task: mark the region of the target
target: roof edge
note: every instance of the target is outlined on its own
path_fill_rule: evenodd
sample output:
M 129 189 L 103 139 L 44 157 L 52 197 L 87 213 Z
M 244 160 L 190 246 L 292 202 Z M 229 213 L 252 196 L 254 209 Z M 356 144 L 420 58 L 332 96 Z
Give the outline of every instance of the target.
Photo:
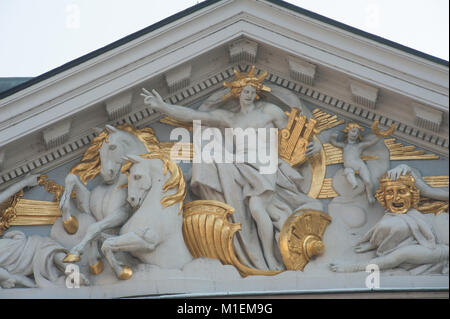
M 277 5 L 304 15 L 316 20 L 318 20 L 325 23 L 366 38 L 416 56 L 427 60 L 444 66 L 449 67 L 449 61 L 434 56 L 412 48 L 376 35 L 351 26 L 338 21 L 316 13 L 289 3 L 282 0 L 263 0 L 276 5 Z
M 15 93 L 51 77 L 98 56 L 106 52 L 114 49 L 126 43 L 136 39 L 146 34 L 193 13 L 213 4 L 224 0 L 206 0 L 203 2 L 199 3 L 151 25 L 102 47 L 64 64 L 29 80 L 19 85 L 0 93 L 0 100 Z
M 0 100 L 40 82 L 98 56 L 106 52 L 114 49 L 126 43 L 136 39 L 146 34 L 193 13 L 213 4 L 224 0 L 206 0 L 177 13 L 149 26 L 102 47 L 64 64 L 18 85 L 0 93 Z M 443 66 L 449 67 L 449 61 L 428 54 L 387 39 L 367 32 L 348 25 L 316 13 L 281 0 L 263 0 L 268 2 L 298 13 L 302 14 L 311 18 L 325 23 L 385 45 L 424 59 Z

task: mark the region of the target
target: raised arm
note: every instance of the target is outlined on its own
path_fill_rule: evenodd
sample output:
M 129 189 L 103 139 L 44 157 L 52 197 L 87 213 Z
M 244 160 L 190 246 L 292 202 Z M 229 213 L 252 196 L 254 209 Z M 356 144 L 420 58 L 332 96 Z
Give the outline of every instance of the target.
M 401 175 L 405 175 L 409 173 L 414 177 L 417 187 L 420 191 L 421 196 L 422 196 L 437 200 L 448 201 L 449 199 L 449 187 L 432 187 L 425 182 L 422 177 L 420 173 L 416 169 L 412 168 L 405 164 L 401 164 L 396 167 L 392 169 L 387 172 L 388 175 L 391 180 L 397 180 Z
M 208 112 L 199 111 L 176 105 L 169 104 L 165 102 L 155 89 L 151 93 L 143 87 L 143 93 L 139 94 L 144 97 L 144 103 L 151 106 L 151 108 L 162 113 L 167 115 L 177 120 L 181 121 L 185 121 L 201 120 L 206 126 L 228 127 L 229 125 L 226 120 L 227 116 L 227 111 L 221 110 L 216 110 Z
M 331 136 L 330 135 L 330 140 L 329 140 L 332 145 L 339 148 L 344 148 L 344 146 L 345 146 L 343 142 L 338 142 L 337 140 L 338 132 L 333 132 Z
M 361 141 L 359 144 L 359 145 L 361 149 L 365 149 L 376 144 L 377 143 L 382 139 L 382 137 L 375 135 L 373 135 L 373 138 L 370 138 L 366 140 Z

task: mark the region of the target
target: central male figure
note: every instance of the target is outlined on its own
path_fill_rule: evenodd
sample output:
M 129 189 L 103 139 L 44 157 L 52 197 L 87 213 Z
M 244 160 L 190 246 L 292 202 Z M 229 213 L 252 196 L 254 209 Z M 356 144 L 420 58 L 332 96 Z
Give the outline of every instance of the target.
M 242 223 L 242 231 L 236 235 L 235 245 L 236 253 L 243 264 L 260 269 L 284 270 L 278 246 L 279 233 L 284 222 L 293 211 L 300 208 L 322 209 L 320 202 L 305 195 L 300 185 L 304 177 L 279 158 L 277 171 L 271 174 L 262 174 L 260 170 L 261 165 L 260 161 L 252 162 L 248 161 L 231 163 L 193 163 L 191 185 L 192 191 L 202 199 L 223 201 L 236 209 L 232 221 Z M 258 101 L 261 91 L 270 92 L 270 89 L 261 83 L 268 73 L 255 77 L 253 67 L 250 72 L 244 75 L 236 72 L 237 80 L 223 84 L 231 89 L 227 94 L 222 94 L 221 103 L 230 98 L 239 98 L 239 105 L 234 109 L 228 106 L 214 108 L 210 103 L 207 110 L 195 110 L 180 106 L 167 104 L 154 89 L 151 93 L 143 88 L 144 103 L 149 105 L 155 110 L 181 121 L 189 121 L 200 120 L 203 126 L 220 129 L 223 133 L 226 128 L 241 129 L 254 128 L 259 134 L 271 128 L 284 129 L 289 118 L 277 105 L 263 101 Z M 306 157 L 312 156 L 321 150 L 320 143 L 312 142 L 307 146 Z M 256 146 L 247 144 L 243 146 L 246 153 Z M 268 143 L 258 143 L 257 147 L 269 147 Z M 234 151 L 238 148 L 242 150 L 242 145 L 234 145 Z M 266 154 L 271 150 L 263 149 L 262 153 Z M 256 141 L 262 141 L 259 136 Z

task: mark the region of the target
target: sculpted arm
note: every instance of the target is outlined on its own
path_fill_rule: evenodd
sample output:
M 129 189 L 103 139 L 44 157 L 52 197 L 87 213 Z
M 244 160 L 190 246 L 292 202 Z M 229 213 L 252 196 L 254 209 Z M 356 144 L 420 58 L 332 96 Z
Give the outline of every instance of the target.
M 30 175 L 21 181 L 14 184 L 9 187 L 2 192 L 0 192 L 0 203 L 4 202 L 6 200 L 21 190 L 25 187 L 29 186 L 30 187 L 39 185 L 37 179 L 39 175 Z
M 144 103 L 150 105 L 153 109 L 165 114 L 177 120 L 183 121 L 187 121 L 200 120 L 208 126 L 214 126 L 225 127 L 229 126 L 226 120 L 227 116 L 229 112 L 221 110 L 216 110 L 208 112 L 199 111 L 176 105 L 166 103 L 158 93 L 155 89 L 151 93 L 143 87 L 143 93 L 140 95 L 144 97 Z
M 449 199 L 449 191 L 448 187 L 437 188 L 429 186 L 422 178 L 420 174 L 417 170 L 412 168 L 405 164 L 401 164 L 396 167 L 388 171 L 388 175 L 391 180 L 396 180 L 402 175 L 410 173 L 415 179 L 416 185 L 420 192 L 421 196 L 422 196 L 437 200 L 448 201 Z
M 272 116 L 272 122 L 276 128 L 281 129 L 285 128 L 288 122 L 288 118 L 284 112 L 281 109 L 275 105 L 268 103 L 267 103 L 264 109 L 264 112 Z
M 337 141 L 338 132 L 333 132 L 331 136 L 330 137 L 330 143 L 334 146 L 340 148 L 344 148 L 344 143 L 340 142 Z
M 275 105 L 271 104 L 267 104 L 264 109 L 264 112 L 271 115 L 272 117 L 272 122 L 276 128 L 281 129 L 285 128 L 288 122 L 288 118 L 284 112 L 278 107 Z M 312 140 L 307 146 L 305 154 L 308 158 L 318 153 L 322 150 L 322 147 L 320 143 L 318 143 L 314 140 Z
M 375 135 L 373 137 L 363 141 L 359 143 L 359 145 L 361 149 L 365 149 L 376 144 L 377 143 L 383 138 Z

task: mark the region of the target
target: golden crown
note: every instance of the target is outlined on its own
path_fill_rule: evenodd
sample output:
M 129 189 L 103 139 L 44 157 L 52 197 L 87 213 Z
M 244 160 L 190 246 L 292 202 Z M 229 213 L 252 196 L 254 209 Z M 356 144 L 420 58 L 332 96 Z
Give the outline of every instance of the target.
M 360 125 L 355 122 L 351 122 L 346 125 L 345 129 L 344 129 L 340 131 L 345 133 L 345 137 L 343 138 L 346 138 L 348 133 L 351 129 L 355 128 L 359 129 L 358 136 L 360 141 L 361 139 L 362 141 L 361 131 L 364 131 L 364 128 L 360 126 Z
M 248 73 L 241 73 L 235 69 L 233 70 L 235 75 L 236 80 L 229 82 L 224 82 L 223 85 L 231 90 L 224 96 L 223 96 L 222 100 L 226 100 L 233 97 L 238 99 L 244 87 L 250 85 L 256 89 L 256 99 L 259 99 L 258 93 L 262 91 L 269 92 L 272 90 L 270 88 L 262 84 L 262 82 L 268 75 L 267 71 L 263 72 L 257 76 L 255 74 L 255 66 L 252 66 Z
M 385 174 L 379 178 L 379 180 L 380 186 L 385 184 L 388 183 L 399 183 L 404 184 L 410 186 L 414 186 L 415 184 L 415 179 L 412 175 L 408 173 L 409 174 L 402 175 L 397 178 L 398 179 L 394 181 L 387 175 L 389 174 Z

